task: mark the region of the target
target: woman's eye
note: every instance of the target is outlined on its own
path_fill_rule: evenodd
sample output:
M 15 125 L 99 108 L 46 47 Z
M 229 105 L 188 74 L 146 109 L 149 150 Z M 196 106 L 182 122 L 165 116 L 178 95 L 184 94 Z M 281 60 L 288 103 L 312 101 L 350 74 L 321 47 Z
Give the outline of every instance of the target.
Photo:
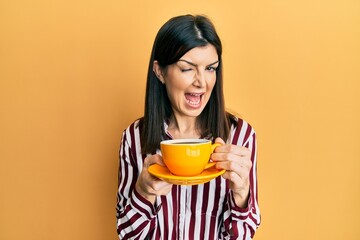
M 185 69 L 181 69 L 181 72 L 187 72 L 193 70 L 190 68 L 187 69 L 186 67 Z
M 213 67 L 210 66 L 205 69 L 212 72 L 216 71 L 216 69 L 217 68 Z

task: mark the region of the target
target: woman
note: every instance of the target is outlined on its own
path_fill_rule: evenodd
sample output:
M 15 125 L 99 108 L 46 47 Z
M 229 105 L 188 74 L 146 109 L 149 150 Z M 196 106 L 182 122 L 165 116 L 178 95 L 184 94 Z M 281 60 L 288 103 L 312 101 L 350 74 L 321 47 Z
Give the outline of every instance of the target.
M 117 216 L 117 230 L 120 239 L 252 239 L 261 221 L 257 199 L 256 152 L 256 143 L 255 132 L 248 123 L 226 112 L 224 102 L 222 76 L 222 45 L 213 25 L 208 18 L 201 16 L 184 15 L 172 18 L 159 30 L 154 43 L 148 70 L 144 117 L 131 124 L 123 133 L 120 151 L 120 159 Z M 226 169 L 223 174 L 206 183 L 197 185 L 174 185 L 155 177 L 147 171 L 152 164 L 159 164 L 164 166 L 159 148 L 160 141 L 167 139 L 179 139 L 181 138 L 206 138 L 222 144 L 216 148 L 211 158 L 216 164 L 216 169 Z

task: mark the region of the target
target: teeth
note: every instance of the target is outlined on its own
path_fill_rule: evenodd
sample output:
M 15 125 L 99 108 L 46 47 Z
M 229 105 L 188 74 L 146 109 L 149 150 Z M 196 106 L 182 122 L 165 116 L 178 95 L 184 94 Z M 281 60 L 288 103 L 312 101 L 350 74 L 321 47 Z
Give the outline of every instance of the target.
M 194 105 L 199 105 L 199 104 L 201 101 L 201 96 L 204 94 L 198 93 L 187 93 L 186 95 L 190 96 L 189 97 L 188 99 L 187 97 L 187 102 L 191 105 L 196 106 Z
M 200 100 L 196 101 L 196 102 L 188 100 L 189 103 L 193 105 L 199 104 L 200 102 Z
M 188 102 L 189 103 L 193 105 L 196 105 L 200 103 L 200 99 L 196 100 L 198 101 L 187 100 Z

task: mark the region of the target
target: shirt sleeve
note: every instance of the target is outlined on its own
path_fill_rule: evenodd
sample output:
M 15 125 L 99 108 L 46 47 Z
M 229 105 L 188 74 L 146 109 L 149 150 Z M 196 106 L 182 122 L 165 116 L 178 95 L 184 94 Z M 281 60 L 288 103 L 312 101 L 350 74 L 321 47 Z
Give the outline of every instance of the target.
M 128 129 L 123 133 L 119 155 L 119 175 L 118 182 L 117 205 L 117 230 L 119 239 L 145 239 L 146 236 L 151 236 L 157 224 L 156 217 L 161 206 L 157 207 L 144 198 L 135 190 L 135 186 L 139 173 L 138 162 L 134 153 L 134 149 L 132 147 L 136 148 L 136 139 L 135 132 Z
M 248 148 L 251 150 L 251 156 L 252 166 L 249 177 L 250 179 L 250 193 L 247 206 L 246 208 L 241 208 L 236 206 L 231 190 L 230 190 L 225 204 L 224 211 L 224 223 L 222 231 L 222 235 L 223 239 L 244 239 L 249 240 L 253 238 L 255 233 L 257 229 L 260 224 L 260 212 L 258 204 L 257 183 L 257 150 L 256 135 L 254 130 L 247 123 L 243 123 L 242 126 L 247 128 L 246 132 L 242 130 L 245 134 L 245 138 L 242 142 L 239 140 L 238 144 L 239 144 Z M 246 137 L 246 133 L 250 133 L 247 135 L 250 137 Z M 240 128 L 238 131 L 240 132 Z

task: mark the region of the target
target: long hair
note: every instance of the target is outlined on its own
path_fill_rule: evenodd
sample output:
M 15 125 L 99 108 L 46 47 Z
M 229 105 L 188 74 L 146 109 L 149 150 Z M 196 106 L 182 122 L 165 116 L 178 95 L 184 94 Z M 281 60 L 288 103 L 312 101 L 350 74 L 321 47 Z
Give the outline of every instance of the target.
M 202 112 L 197 118 L 196 124 L 201 131 L 201 137 L 220 137 L 226 141 L 228 137 L 230 124 L 234 117 L 225 111 L 223 91 L 222 64 L 221 58 L 222 54 L 222 44 L 211 21 L 205 16 L 182 15 L 170 19 L 161 27 L 155 39 L 148 68 L 146 92 L 144 117 L 140 120 L 142 153 L 154 153 L 159 148 L 160 142 L 163 138 L 165 134 L 164 125 L 164 121 L 170 118 L 172 114 L 171 104 L 166 91 L 166 87 L 158 80 L 153 70 L 153 64 L 156 59 L 161 68 L 166 71 L 167 66 L 177 62 L 184 54 L 193 48 L 210 44 L 216 48 L 219 60 L 219 65 L 216 71 L 216 81 L 210 99 Z

